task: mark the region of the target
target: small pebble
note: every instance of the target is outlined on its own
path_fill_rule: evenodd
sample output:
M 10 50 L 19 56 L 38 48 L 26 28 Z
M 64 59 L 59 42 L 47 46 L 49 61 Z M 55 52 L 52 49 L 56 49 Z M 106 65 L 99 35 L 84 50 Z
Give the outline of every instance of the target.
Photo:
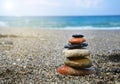
M 13 65 L 16 65 L 16 63 L 13 63 Z
M 16 59 L 16 61 L 20 61 L 20 59 Z

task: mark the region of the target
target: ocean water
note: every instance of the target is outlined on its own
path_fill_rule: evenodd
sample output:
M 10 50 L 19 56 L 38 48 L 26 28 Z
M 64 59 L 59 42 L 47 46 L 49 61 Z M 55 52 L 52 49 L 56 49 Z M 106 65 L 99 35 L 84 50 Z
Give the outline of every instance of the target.
M 0 27 L 9 28 L 9 27 L 12 28 L 45 28 L 60 29 L 120 29 L 120 16 L 41 16 L 37 17 L 39 16 L 20 17 L 16 17 L 4 16 L 0 16 Z

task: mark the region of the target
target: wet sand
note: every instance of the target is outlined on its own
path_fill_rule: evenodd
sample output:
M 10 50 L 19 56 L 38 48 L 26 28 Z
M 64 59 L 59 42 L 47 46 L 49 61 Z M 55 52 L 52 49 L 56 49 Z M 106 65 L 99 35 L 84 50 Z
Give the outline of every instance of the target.
M 66 30 L 38 29 L 12 29 L 8 29 L 0 28 L 0 83 L 3 84 L 8 84 L 6 83 L 15 84 L 120 84 L 120 34 L 120 30 Z M 79 33 L 84 35 L 87 43 L 89 44 L 87 48 L 91 51 L 91 54 L 89 58 L 92 60 L 93 64 L 92 68 L 94 68 L 96 72 L 97 73 L 89 75 L 83 76 L 66 76 L 59 74 L 56 72 L 56 68 L 64 64 L 65 58 L 62 54 L 62 50 L 64 49 L 64 45 L 68 43 L 68 41 L 71 37 L 72 34 L 77 34 L 75 33 Z

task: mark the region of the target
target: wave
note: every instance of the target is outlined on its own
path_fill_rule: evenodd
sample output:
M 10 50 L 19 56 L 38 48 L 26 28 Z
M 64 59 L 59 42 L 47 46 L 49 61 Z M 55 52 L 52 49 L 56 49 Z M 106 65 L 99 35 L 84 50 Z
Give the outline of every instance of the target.
M 0 27 L 9 27 L 8 24 L 2 21 L 0 21 Z
M 69 27 L 61 28 L 59 29 L 70 30 L 120 30 L 120 27 L 96 27 L 88 26 L 84 26 L 82 27 Z M 56 29 L 57 29 L 57 28 L 56 27 Z

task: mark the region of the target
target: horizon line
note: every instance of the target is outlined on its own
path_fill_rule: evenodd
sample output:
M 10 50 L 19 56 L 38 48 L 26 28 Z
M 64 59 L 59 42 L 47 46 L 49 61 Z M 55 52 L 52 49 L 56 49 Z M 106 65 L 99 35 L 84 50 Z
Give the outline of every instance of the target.
M 73 16 L 71 17 L 84 16 L 120 16 L 120 15 L 23 15 L 19 16 L 15 15 L 0 15 L 0 17 L 68 17 L 66 16 L 70 17 Z

